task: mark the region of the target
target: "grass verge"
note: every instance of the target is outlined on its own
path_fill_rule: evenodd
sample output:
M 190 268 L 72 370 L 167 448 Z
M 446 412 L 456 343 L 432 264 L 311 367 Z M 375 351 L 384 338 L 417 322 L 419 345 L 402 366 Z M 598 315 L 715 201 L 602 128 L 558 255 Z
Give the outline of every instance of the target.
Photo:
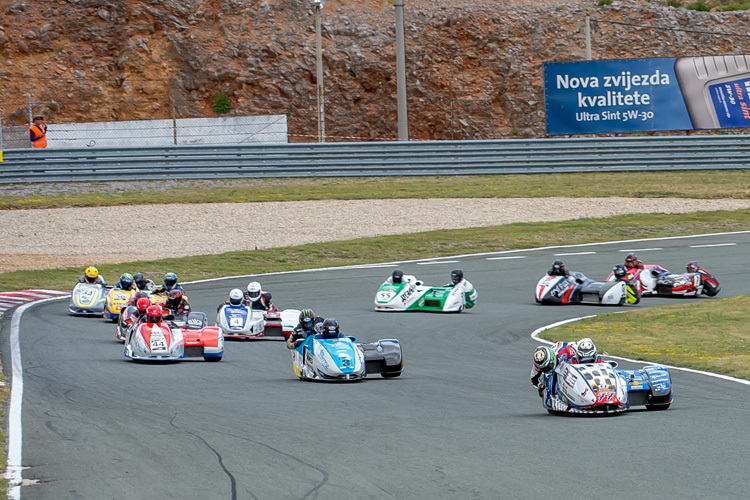
M 576 341 L 588 336 L 593 339 L 599 352 L 636 359 L 721 373 L 744 379 L 750 379 L 750 336 L 747 330 L 748 311 L 750 307 L 750 296 L 706 300 L 696 300 L 689 303 L 679 300 L 680 304 L 633 310 L 624 314 L 610 313 L 568 324 L 546 331 L 541 337 L 548 340 Z
M 661 198 L 672 197 L 702 199 L 750 198 L 750 170 L 725 171 L 647 172 L 621 172 L 520 175 L 363 178 L 242 179 L 104 183 L 69 183 L 0 186 L 0 209 L 81 207 L 144 204 L 161 204 L 167 202 L 194 203 L 288 201 L 333 199 L 466 198 L 531 198 L 555 196 L 568 197 L 600 197 L 623 196 L 638 198 Z
M 104 277 L 112 281 L 123 272 L 141 272 L 158 283 L 166 272 L 176 272 L 182 282 L 224 276 L 253 274 L 336 266 L 518 249 L 576 243 L 586 243 L 625 239 L 745 230 L 750 226 L 750 210 L 699 212 L 687 214 L 634 214 L 602 219 L 588 218 L 562 222 L 522 223 L 457 230 L 442 230 L 393 236 L 385 236 L 262 250 L 230 252 L 217 255 L 208 255 L 97 266 Z M 82 272 L 82 268 L 67 268 L 4 273 L 0 275 L 0 291 L 10 291 L 25 288 L 42 288 L 70 290 Z

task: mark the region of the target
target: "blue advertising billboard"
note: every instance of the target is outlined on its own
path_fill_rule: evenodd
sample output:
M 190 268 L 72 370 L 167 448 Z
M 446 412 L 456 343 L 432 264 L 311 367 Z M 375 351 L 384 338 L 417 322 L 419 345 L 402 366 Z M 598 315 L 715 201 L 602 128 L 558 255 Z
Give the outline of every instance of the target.
M 673 130 L 750 127 L 750 56 L 718 56 L 544 63 L 544 76 L 547 135 L 564 135 Z

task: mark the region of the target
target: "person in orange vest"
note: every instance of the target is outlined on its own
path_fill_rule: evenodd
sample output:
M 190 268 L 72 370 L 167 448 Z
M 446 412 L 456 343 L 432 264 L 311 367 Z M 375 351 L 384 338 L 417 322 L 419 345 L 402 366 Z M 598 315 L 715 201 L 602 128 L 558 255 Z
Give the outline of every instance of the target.
M 33 118 L 33 123 L 30 127 L 29 132 L 32 148 L 47 148 L 47 142 L 46 134 L 48 125 L 42 116 L 37 116 Z

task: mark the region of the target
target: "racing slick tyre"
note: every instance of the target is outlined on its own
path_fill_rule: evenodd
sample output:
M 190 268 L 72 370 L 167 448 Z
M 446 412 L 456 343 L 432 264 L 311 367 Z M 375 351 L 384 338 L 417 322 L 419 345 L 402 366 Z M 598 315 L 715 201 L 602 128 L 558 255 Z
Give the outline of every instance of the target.
M 720 287 L 713 286 L 713 285 L 707 282 L 704 282 L 704 286 L 703 289 L 704 293 L 710 297 L 712 297 L 718 294 L 720 290 Z
M 217 356 L 219 357 L 213 356 L 215 357 L 204 357 L 204 361 L 209 362 L 218 362 L 222 360 L 222 356 Z

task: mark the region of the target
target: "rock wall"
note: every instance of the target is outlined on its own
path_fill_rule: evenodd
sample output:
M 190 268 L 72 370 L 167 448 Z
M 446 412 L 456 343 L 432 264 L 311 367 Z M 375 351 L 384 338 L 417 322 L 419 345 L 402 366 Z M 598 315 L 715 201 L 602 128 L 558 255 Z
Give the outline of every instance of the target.
M 226 92 L 234 105 L 233 115 L 287 114 L 291 142 L 317 141 L 316 61 L 314 15 L 310 0 L 54 0 L 50 1 L 6 0 L 0 16 L 0 97 L 3 125 L 22 125 L 28 121 L 29 106 L 35 114 L 44 113 L 53 123 L 217 116 L 210 106 L 219 92 Z M 691 56 L 750 53 L 750 14 L 739 12 L 701 12 L 670 8 L 655 1 L 626 0 L 597 8 L 595 0 L 403 0 L 404 8 L 409 130 L 411 139 L 479 139 L 544 136 L 543 62 L 584 59 L 584 21 L 587 15 L 593 20 L 592 53 L 594 59 Z M 326 134 L 329 141 L 394 139 L 398 137 L 395 62 L 395 10 L 393 0 L 326 0 L 322 9 L 322 23 Z

